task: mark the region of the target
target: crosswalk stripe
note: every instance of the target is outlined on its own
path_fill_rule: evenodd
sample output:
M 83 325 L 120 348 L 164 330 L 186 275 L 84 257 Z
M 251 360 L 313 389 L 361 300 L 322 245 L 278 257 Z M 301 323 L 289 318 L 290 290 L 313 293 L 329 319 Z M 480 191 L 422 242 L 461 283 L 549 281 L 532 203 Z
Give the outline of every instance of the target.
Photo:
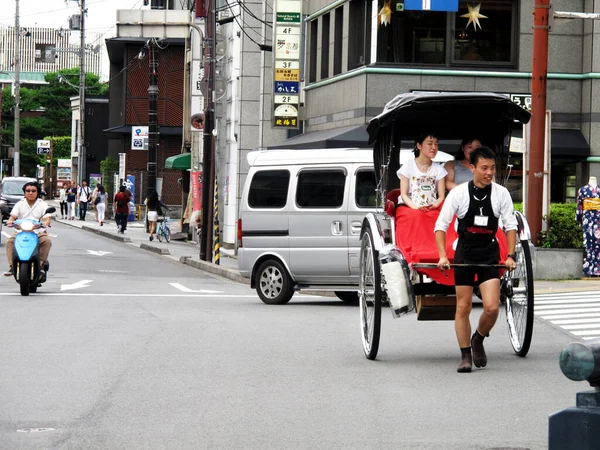
M 600 337 L 600 293 L 596 292 L 571 292 L 569 293 L 556 293 L 535 295 L 534 302 L 534 310 L 535 316 L 549 322 L 574 336 L 584 340 L 595 339 Z

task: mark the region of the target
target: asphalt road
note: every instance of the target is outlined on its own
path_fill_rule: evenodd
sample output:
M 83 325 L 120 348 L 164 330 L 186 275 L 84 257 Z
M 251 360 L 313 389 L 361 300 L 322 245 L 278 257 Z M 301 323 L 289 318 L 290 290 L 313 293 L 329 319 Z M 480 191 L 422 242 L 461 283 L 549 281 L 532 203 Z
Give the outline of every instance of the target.
M 589 387 L 566 380 L 558 368 L 558 354 L 573 338 L 537 320 L 529 357 L 515 357 L 510 346 L 503 315 L 487 341 L 489 367 L 470 374 L 456 374 L 459 357 L 452 322 L 417 322 L 415 315 L 393 320 L 389 311 L 384 311 L 379 359 L 370 362 L 362 355 L 358 310 L 331 298 L 296 295 L 288 306 L 265 306 L 247 285 L 236 284 L 141 249 L 61 224 L 55 224 L 49 281 L 34 296 L 21 297 L 13 278 L 0 279 L 0 362 L 0 448 L 5 449 L 420 449 L 547 449 L 548 415 L 575 404 L 575 393 Z M 481 309 L 474 310 L 473 324 Z

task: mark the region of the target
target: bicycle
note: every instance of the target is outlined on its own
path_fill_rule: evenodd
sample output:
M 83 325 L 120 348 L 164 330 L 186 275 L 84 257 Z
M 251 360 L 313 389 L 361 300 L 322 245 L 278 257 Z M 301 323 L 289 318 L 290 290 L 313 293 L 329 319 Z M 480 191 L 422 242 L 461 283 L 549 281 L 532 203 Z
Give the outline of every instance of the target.
M 167 243 L 170 242 L 171 236 L 171 232 L 170 228 L 168 224 L 171 218 L 167 216 L 163 216 L 163 218 L 158 219 L 159 224 L 158 228 L 156 232 L 159 242 L 163 242 L 163 238 Z

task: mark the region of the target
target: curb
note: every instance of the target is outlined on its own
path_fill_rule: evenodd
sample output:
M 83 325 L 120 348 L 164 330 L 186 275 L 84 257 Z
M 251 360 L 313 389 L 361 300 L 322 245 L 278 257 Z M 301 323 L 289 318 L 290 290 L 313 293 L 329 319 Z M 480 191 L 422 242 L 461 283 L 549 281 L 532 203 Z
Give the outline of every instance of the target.
M 170 255 L 170 251 L 166 248 L 158 247 L 150 245 L 145 243 L 141 243 L 139 247 L 142 249 L 156 253 L 162 255 Z
M 90 232 L 121 242 L 127 243 L 131 243 L 132 242 L 130 238 L 128 237 L 115 235 L 105 231 L 94 228 L 88 226 L 82 225 L 80 229 Z
M 233 270 L 210 263 L 204 261 L 196 260 L 191 259 L 191 257 L 182 256 L 179 260 L 180 263 L 211 273 L 215 274 L 234 281 L 244 284 L 248 285 L 250 284 L 250 280 L 243 277 L 237 272 Z

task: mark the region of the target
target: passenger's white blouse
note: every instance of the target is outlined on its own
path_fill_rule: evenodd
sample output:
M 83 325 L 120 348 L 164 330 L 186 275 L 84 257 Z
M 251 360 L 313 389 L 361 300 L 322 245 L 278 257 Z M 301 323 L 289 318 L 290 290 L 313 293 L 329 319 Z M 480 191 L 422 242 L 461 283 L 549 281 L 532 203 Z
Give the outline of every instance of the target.
M 436 222 L 434 231 L 447 231 L 455 213 L 460 220 L 464 217 L 468 211 L 470 200 L 468 187 L 469 183 L 463 183 L 451 190 L 448 194 Z M 512 200 L 508 191 L 505 187 L 493 182 L 492 187 L 491 199 L 492 207 L 495 217 L 500 218 L 499 227 L 503 227 L 507 231 L 519 229 L 514 212 Z

